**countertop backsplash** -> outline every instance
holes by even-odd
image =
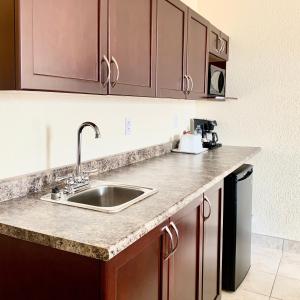
[[[39,192],[55,184],[56,185],[55,179],[60,176],[65,176],[73,172],[75,168],[75,164],[56,168],[10,178],[6,179],[0,180],[0,202],[25,196],[30,193]],[[103,173],[115,169],[141,161],[166,154],[170,152],[172,148],[172,142],[168,142],[166,143],[147,147],[114,155],[87,161],[82,163],[83,170],[88,170],[97,169],[99,173]]]

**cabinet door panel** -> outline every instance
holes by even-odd
[[[142,299],[147,300],[151,300],[158,299],[159,294],[158,275],[160,272],[160,259],[159,255],[160,251],[160,240],[156,240],[132,260],[123,266],[118,270],[117,279],[117,300],[138,300]]]
[[[44,75],[69,78],[74,78],[87,80],[98,81],[98,0],[89,1],[89,5],[83,0],[78,1],[66,0],[55,1],[51,0],[34,0],[33,5],[33,46],[34,73]],[[68,21],[66,19],[69,14]]]
[[[223,204],[222,206],[223,198],[223,183],[220,183],[204,194],[204,197],[210,201],[211,207],[211,211],[207,201],[203,201],[203,215],[208,217],[210,209],[211,213],[208,218],[204,218],[204,238],[203,261],[203,300],[214,300],[221,296],[221,270],[222,240]]]
[[[160,97],[185,98],[184,89],[185,89],[185,85],[183,77],[186,73],[186,46],[187,24],[187,7],[179,1],[169,0],[158,0],[158,13],[157,20],[158,24],[157,35],[158,35],[157,42],[157,95]]]
[[[118,82],[115,86],[110,88],[110,93],[115,94],[149,96],[155,96],[155,62],[154,55],[155,43],[156,1],[152,0],[132,0],[128,1],[120,0],[110,0],[109,19],[110,25],[109,29],[110,43],[110,56],[113,56],[117,61],[120,73]],[[112,82],[116,77],[116,66],[112,63]]]
[[[193,88],[191,92],[188,96],[189,99],[196,99],[202,97],[206,95],[208,62],[208,47],[207,43],[208,37],[208,22],[200,16],[194,12],[190,10],[189,13],[188,36],[188,50],[187,73],[192,77],[193,83]]]
[[[71,0],[25,0],[19,2],[19,9],[20,35],[19,39],[20,59],[21,64],[20,71],[20,88],[25,89],[54,90],[71,92],[106,93],[107,89],[102,86],[101,81],[100,62],[103,54],[106,54],[106,14],[101,10],[105,8],[105,2],[96,0],[79,0],[75,1]]]
[[[201,289],[201,285],[199,285],[199,280],[201,280],[202,266],[202,253],[199,241],[200,239],[202,224],[200,212],[200,206],[202,202],[202,198],[199,198],[186,208],[184,209],[171,219],[178,230],[179,238],[178,248],[170,261],[170,300],[196,300]],[[173,231],[173,235],[176,236],[176,232]]]
[[[165,233],[164,228],[170,222],[168,221],[156,228],[119,254],[107,263],[106,273],[104,277],[105,285],[107,290],[105,299],[109,300],[113,299],[118,300],[168,300],[168,276],[169,260],[163,260],[169,248],[169,241],[168,237]]]
[[[11,89],[15,89],[15,53],[14,24],[14,13],[15,15],[14,1],[5,1],[1,0],[0,3],[0,71],[0,90]]]

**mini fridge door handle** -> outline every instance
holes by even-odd
[[[244,180],[251,176],[253,172],[253,168],[252,170],[249,170],[242,178],[238,179],[239,182]]]

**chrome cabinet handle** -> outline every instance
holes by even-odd
[[[184,75],[184,79],[186,79],[186,84],[183,91],[186,95],[187,94],[189,93],[190,86],[189,81],[190,83],[188,75]]]
[[[226,42],[223,38],[222,41],[223,39],[223,44],[222,53],[226,52],[225,51]]]
[[[188,77],[189,81],[190,79],[191,85],[191,86],[188,92],[189,95],[193,90],[194,87],[194,83],[192,78],[189,74]]]
[[[163,227],[162,231],[165,231],[168,235],[171,241],[171,248],[172,248],[170,252],[169,250],[167,254],[164,258],[164,260],[168,260],[170,257],[174,252],[174,241],[173,236],[168,226],[164,226],[166,227]]]
[[[205,221],[210,218],[212,210],[211,203],[209,199],[205,196],[204,197],[204,202],[207,202],[209,206],[209,212],[208,216],[205,216],[204,213],[203,211],[203,215],[204,221]]]
[[[109,61],[106,55],[103,55],[102,62],[104,61],[106,63],[108,72],[107,77],[107,78],[103,84],[103,87],[105,87],[109,84],[111,75],[111,69]]]
[[[170,226],[172,227],[176,234],[176,240],[177,238],[175,248],[174,248],[172,253],[173,255],[176,251],[178,247],[179,243],[179,232],[175,224],[173,223],[175,222],[170,222]]]
[[[220,41],[220,45],[221,45],[219,49],[216,51],[219,53],[224,53],[225,52],[225,48],[226,42],[223,38],[218,37],[218,41]]]
[[[112,56],[111,61],[111,63],[115,64],[117,71],[117,75],[115,80],[113,81],[111,81],[111,86],[114,87],[115,87],[119,80],[120,72],[119,66],[117,60],[113,57],[115,56]]]
[[[218,40],[217,49],[216,49],[218,53],[221,53],[222,52],[223,42],[222,43],[223,40],[219,37],[221,36],[218,36]]]
[[[224,39],[221,38],[221,46],[220,53],[223,53],[224,51],[225,46],[225,42]]]

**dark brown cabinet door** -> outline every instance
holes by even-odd
[[[157,19],[157,97],[185,98],[185,92],[187,83],[184,77],[186,74],[186,53],[187,31],[187,17],[188,7],[181,2],[176,0],[158,0]]]
[[[208,29],[209,23],[203,18],[192,10],[189,10],[188,27],[188,33],[187,56],[187,73],[189,77],[189,91],[187,95],[187,99],[198,99],[206,95],[207,85],[208,58],[208,38],[209,34]]]
[[[8,89],[15,89],[15,50],[14,27],[14,1],[2,0],[0,3],[0,90]]]
[[[223,182],[216,185],[204,194],[203,210],[204,222],[204,237],[203,260],[203,300],[215,300],[221,298],[221,282],[222,238],[223,209],[223,208]]]
[[[156,20],[156,0],[132,0],[128,1],[120,0],[109,0],[109,50],[111,62],[111,77],[110,94],[141,96],[155,96],[155,66]]]
[[[198,299],[199,292],[201,291],[201,285],[202,265],[202,253],[201,240],[202,236],[200,236],[203,224],[200,212],[200,210],[202,203],[202,197],[194,201],[191,205],[190,205],[171,218],[170,228],[173,236],[177,236],[176,243],[178,243],[176,251],[170,259],[170,283],[169,287],[170,291],[170,300],[194,300]]]
[[[229,46],[229,37],[223,33],[213,25],[210,25],[210,29],[209,48],[209,52],[215,55],[216,56],[221,58],[225,60],[228,60]]]
[[[106,53],[106,41],[107,31],[105,7],[107,3],[103,0],[79,0],[75,1],[71,0],[23,0],[18,2],[17,12],[19,14],[17,18],[18,26],[18,42],[20,69],[18,86],[22,89],[53,90],[58,91],[92,93],[107,93],[107,89],[102,84],[105,80],[104,76],[106,72],[100,72],[102,58]],[[101,67],[106,68],[104,62]]]
[[[109,300],[113,299],[118,300],[168,300],[168,268],[169,260],[164,259],[169,249],[169,237],[166,233],[164,228],[168,222],[166,222],[149,233],[107,263],[106,273],[104,279],[107,292],[104,300]]]

